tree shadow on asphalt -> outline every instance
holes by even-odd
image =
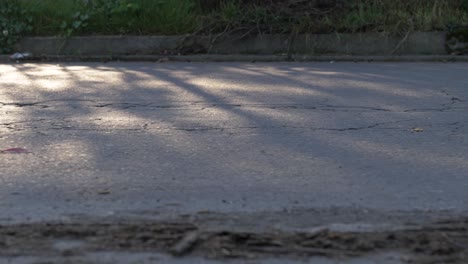
[[[315,63],[308,64],[172,63],[162,64],[139,63],[84,64],[20,64],[4,65],[0,78],[0,106],[3,111],[0,136],[6,139],[0,148],[23,146],[34,152],[31,156],[2,156],[3,167],[8,167],[9,176],[4,176],[4,194],[25,190],[33,197],[49,194],[51,189],[58,196],[91,201],[105,197],[101,193],[123,193],[117,197],[126,201],[141,195],[169,202],[174,191],[188,199],[210,200],[210,193],[228,197],[216,202],[223,206],[230,200],[238,207],[249,206],[244,200],[247,193],[254,193],[260,208],[278,208],[277,200],[285,206],[305,208],[326,197],[325,205],[368,205],[373,208],[385,204],[388,208],[417,207],[445,208],[445,197],[457,203],[450,206],[461,208],[465,203],[466,180],[459,176],[468,173],[465,135],[468,119],[466,113],[468,96],[463,83],[466,68],[456,64],[443,65],[451,69],[440,76],[438,67],[419,64],[337,64]],[[435,192],[429,200],[420,198],[427,190]],[[412,128],[425,128],[424,133],[415,133]],[[140,194],[151,189],[155,191],[150,194]],[[439,186],[434,191],[427,186]]]

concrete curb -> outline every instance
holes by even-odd
[[[380,33],[336,34],[307,34],[295,36],[281,35],[261,35],[249,37],[235,36],[224,37],[200,36],[91,36],[64,38],[60,37],[28,37],[23,39],[14,47],[17,52],[27,52],[34,55],[26,61],[44,62],[51,61],[152,61],[156,62],[175,61],[189,61],[193,62],[212,61],[274,62],[283,61],[396,61],[408,62],[423,61],[438,61],[442,62],[457,61],[467,62],[467,56],[448,55],[446,42],[447,32],[413,32],[402,36],[392,36]],[[10,62],[9,56],[0,55],[0,62]]]
[[[15,47],[15,51],[32,53],[36,56],[56,56],[60,55],[75,56],[104,56],[149,55],[202,54],[225,55],[239,54],[247,55],[297,54],[312,55],[342,55],[365,56],[371,55],[375,56],[384,55],[448,55],[446,43],[447,32],[413,32],[402,36],[395,36],[382,33],[332,34],[307,34],[291,36],[287,35],[259,35],[247,37],[241,36],[170,36],[89,36],[65,38],[61,37],[25,37]]]
[[[166,62],[248,62],[252,63],[257,62],[347,62],[468,62],[468,56],[444,55],[418,55],[396,56],[360,56],[338,55],[323,55],[319,56],[303,55],[296,55],[292,56],[282,55],[238,55],[188,55],[172,56],[150,55],[133,55],[111,56],[70,56],[62,55],[48,56],[32,57],[26,60],[11,60],[8,55],[0,55],[0,63],[35,62],[40,62],[44,63],[51,62],[109,62],[113,61],[130,62],[140,61],[151,62],[157,62],[161,63]]]

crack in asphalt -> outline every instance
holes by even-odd
[[[0,102],[0,105],[6,106],[10,106],[23,107],[39,106],[41,108],[48,108],[49,106],[40,102],[24,103],[6,103]]]
[[[415,119],[407,119],[405,120],[396,121],[388,122],[383,122],[370,125],[366,126],[355,127],[339,128],[318,128],[303,126],[291,126],[287,125],[277,126],[269,126],[265,127],[257,126],[232,127],[206,127],[184,128],[167,128],[163,130],[179,130],[191,132],[196,131],[202,131],[219,130],[223,131],[226,130],[249,129],[272,129],[285,128],[300,129],[304,129],[314,131],[355,131],[368,129],[372,129],[382,125],[393,124],[410,121],[412,121]],[[398,128],[384,128],[387,129],[400,129]]]
[[[468,107],[445,107],[443,108],[430,108],[412,109],[408,109],[401,112],[403,112],[407,113],[416,112],[443,112],[451,110],[464,110],[468,111]]]
[[[72,99],[68,100],[53,100],[21,103],[15,102],[10,103],[0,102],[0,106],[16,106],[21,108],[26,107],[54,108],[58,106],[52,103],[69,102],[90,103],[84,107],[107,108],[118,108],[123,109],[140,108],[161,109],[194,110],[203,110],[207,108],[249,108],[272,109],[291,109],[342,112],[401,112],[405,113],[422,112],[442,112],[452,110],[468,110],[468,107],[456,107],[452,105],[441,108],[419,108],[397,111],[385,108],[381,108],[368,106],[358,106],[323,104],[312,105],[302,104],[241,104],[219,103],[210,103],[195,101],[171,102],[174,104],[161,104],[161,102],[134,103],[132,102],[117,102],[99,103],[94,100],[79,100]],[[44,124],[45,121],[57,121],[57,119],[42,119],[22,121],[6,122],[0,124],[0,125],[11,131],[22,131],[30,129],[57,130],[98,131],[108,131],[112,130],[119,131],[168,130],[192,132],[239,130],[254,130],[277,129],[295,129],[307,131],[336,131],[340,132],[355,131],[378,128],[380,126],[388,124],[394,124],[408,121],[412,121],[415,119],[376,123],[362,126],[338,127],[330,127],[296,126],[287,125],[271,126],[244,126],[224,127],[210,126],[188,127],[152,127],[147,124],[134,128],[124,128],[108,127],[100,128],[75,126],[72,122],[64,120],[50,124]],[[42,123],[41,125],[17,126],[20,124],[33,124],[35,123]],[[457,132],[462,126],[457,124],[452,132]],[[463,102],[458,98],[452,97],[452,102]],[[400,128],[384,127],[379,129],[402,129]]]
[[[162,109],[189,109],[193,110],[195,108],[202,110],[209,108],[250,108],[273,109],[289,109],[326,111],[341,112],[363,112],[368,111],[391,112],[437,112],[442,112],[452,110],[468,110],[468,107],[456,107],[452,104],[448,105],[444,104],[442,108],[419,108],[400,110],[397,111],[392,109],[366,106],[350,106],[342,105],[320,104],[315,105],[297,104],[247,104],[225,103],[207,103],[195,101],[171,102],[176,104],[162,104],[158,102],[139,103],[121,102],[97,103],[97,101],[91,100],[49,100],[51,101],[29,102],[22,103],[18,102],[12,102],[10,103],[0,102],[0,105],[4,106],[29,107],[52,108],[56,107],[51,102],[81,102],[92,103],[89,105],[84,105],[84,107],[105,108],[115,108],[124,109],[139,108]],[[456,102],[465,102],[457,98]]]
[[[0,123],[0,125],[7,126],[17,124],[27,123],[36,122],[48,121],[53,120],[57,120],[55,119],[35,119],[37,120],[32,120],[16,121],[12,122]]]
[[[28,129],[36,129],[41,128],[37,125],[35,125],[20,127],[15,126],[19,124],[32,124],[37,123],[42,124],[42,129],[49,130],[69,130],[92,131],[102,131],[117,130],[130,131],[153,130],[171,130],[193,132],[213,131],[236,130],[283,129],[281,128],[292,129],[300,129],[314,131],[355,131],[367,129],[371,129],[388,124],[393,124],[415,120],[413,119],[409,119],[387,122],[383,122],[367,125],[355,127],[334,128],[303,126],[282,125],[276,126],[245,126],[223,127],[210,126],[188,127],[189,128],[181,127],[152,127],[148,126],[159,123],[146,123],[137,128],[118,128],[114,127],[110,128],[86,128],[73,126],[73,122],[67,118],[40,118],[42,119],[16,121],[0,123],[0,126],[3,126],[10,130],[21,131]],[[43,124],[46,122],[52,122],[48,124]],[[36,104],[27,104],[31,106]],[[384,128],[388,130],[393,128]],[[107,107],[103,105],[100,107]],[[372,109],[371,107],[366,109]]]
[[[67,127],[57,127],[53,128],[48,128],[44,130],[55,130],[74,131],[141,131],[145,129],[141,128],[85,128]]]
[[[148,124],[144,124],[137,128],[118,128],[114,127],[110,128],[86,128],[71,126],[73,125],[64,126],[60,124],[51,124],[56,126],[54,127],[40,127],[44,130],[56,130],[91,131],[141,131],[148,130],[171,131],[199,132],[210,131],[221,131],[221,132],[229,130],[254,130],[277,129],[296,129],[312,131],[337,131],[341,132],[348,131],[355,131],[376,128],[383,125],[400,123],[409,121],[413,121],[413,119],[407,119],[398,121],[386,122],[377,123],[365,126],[338,128],[325,128],[321,127],[299,126],[283,125],[277,126],[249,126],[227,127],[206,126],[192,127],[157,127],[153,128]],[[6,128],[18,131],[23,131],[29,129],[38,129],[38,126],[28,127],[20,127],[22,128],[8,126],[12,123],[0,124],[6,127]],[[401,129],[399,128],[393,128],[381,128],[384,129]],[[41,120],[31,121],[34,122],[41,122]],[[27,123],[26,121],[17,123]]]
[[[199,108],[200,111],[209,108],[249,108],[272,109],[286,109],[309,110],[340,112],[371,112],[375,111],[382,112],[431,112],[429,111],[441,112],[451,110],[468,110],[468,107],[457,107],[449,106],[442,108],[433,108],[409,109],[397,111],[391,109],[374,107],[358,106],[323,105],[321,104],[316,105],[294,104],[234,104],[204,103],[195,102],[193,103],[174,105],[162,105],[151,103],[144,104],[122,103],[112,103],[93,106],[98,108],[107,107],[120,107],[122,109],[138,108],[139,107],[143,108],[164,109],[178,109],[178,110]]]

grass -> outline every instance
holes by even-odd
[[[327,20],[328,25],[335,31],[352,32],[372,31],[396,33],[403,31],[441,31],[452,25],[459,25],[468,24],[468,9],[464,7],[468,2],[463,0],[421,0],[403,1],[371,0],[361,0],[356,2],[346,11],[344,10],[328,15]]]
[[[203,33],[210,34],[220,32],[251,34],[281,33],[285,34],[306,33],[327,33],[384,32],[390,34],[405,34],[411,31],[443,31],[458,25],[468,25],[468,0],[339,0],[338,4],[322,7],[313,6],[313,1],[293,1],[265,0],[245,1],[228,1],[220,4],[213,12],[208,15],[201,25],[215,25],[207,28]]]
[[[237,33],[241,34],[294,33],[368,32],[381,32],[398,33],[410,31],[432,31],[445,30],[448,26],[468,24],[468,0],[338,0],[336,5],[318,7],[313,5],[313,1],[271,0],[73,0],[0,0],[0,9],[3,2],[13,2],[23,10],[28,10],[28,15],[32,23],[32,30],[26,34],[33,35],[104,35],[121,34],[144,35],[168,35],[193,33],[202,34]]]
[[[193,32],[198,27],[197,12],[195,4],[192,0],[133,0],[131,1],[119,0],[19,0],[22,7],[28,10],[34,22],[34,28],[31,35],[58,35],[62,34],[87,35],[91,35],[102,34],[106,35],[117,34],[136,34],[140,35],[149,34],[181,34]]]

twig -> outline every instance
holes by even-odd
[[[411,31],[409,29],[403,39],[399,42],[395,48],[395,50],[394,48],[390,54],[393,55],[403,44],[408,38]]]
[[[190,232],[183,237],[177,244],[172,247],[170,251],[173,255],[177,256],[181,256],[187,254],[192,250],[195,245],[199,240],[201,232],[197,231],[192,231],[194,232]]]
[[[210,45],[207,51],[207,54],[210,54],[214,44],[218,38],[226,33],[231,25],[231,23],[228,23],[225,28],[224,31],[218,34],[216,34],[214,38],[210,41]]]

